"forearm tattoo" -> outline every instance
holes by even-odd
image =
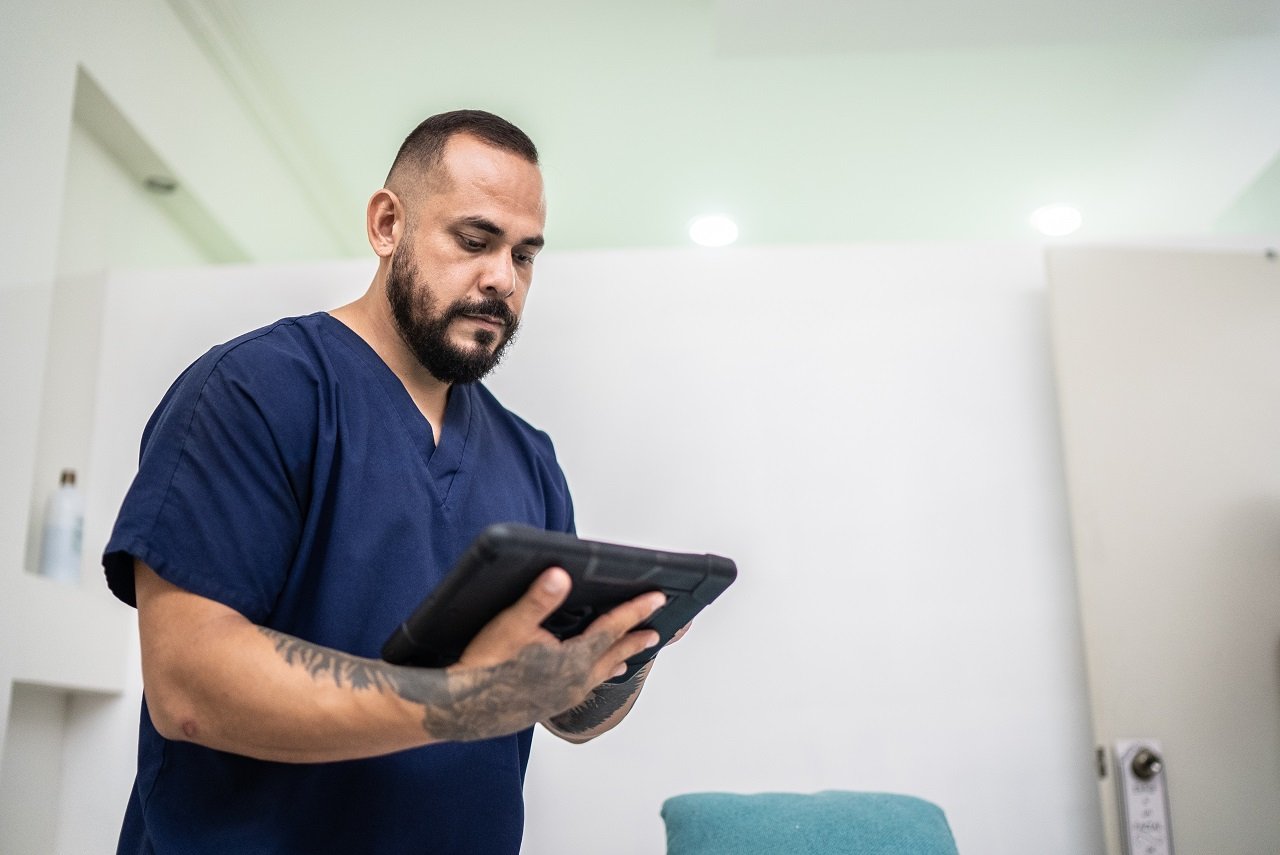
[[[339,688],[395,694],[424,708],[422,726],[427,734],[438,739],[462,741],[484,739],[516,732],[575,704],[588,691],[590,668],[608,646],[608,638],[589,639],[582,636],[556,648],[530,643],[512,659],[495,667],[450,670],[407,667],[358,657],[298,639],[264,627],[259,627],[288,665],[305,669],[313,680],[331,680]]]
[[[643,685],[652,663],[646,663],[631,679],[623,683],[602,683],[581,703],[552,718],[550,722],[559,730],[569,735],[583,735],[601,726],[626,705],[628,701],[638,693]]]
[[[274,642],[276,650],[288,665],[303,667],[314,680],[327,676],[340,688],[348,686],[354,690],[373,689],[380,691],[399,691],[399,679],[388,664],[352,656],[336,650],[308,643],[296,638],[265,627],[259,627],[260,631]]]

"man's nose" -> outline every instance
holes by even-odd
[[[503,299],[511,296],[516,291],[516,270],[514,262],[510,254],[505,253],[493,253],[491,257],[487,259],[483,270],[480,285],[482,292],[495,295]]]

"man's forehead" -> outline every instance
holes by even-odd
[[[430,221],[449,229],[469,227],[520,243],[541,246],[548,215],[540,180],[532,180],[527,172],[522,178],[504,174],[479,174],[465,172],[452,175],[447,184],[437,184],[403,199],[410,210],[411,220]]]
[[[460,133],[452,136],[446,143],[439,162],[432,171],[440,172],[439,179],[449,183],[469,180],[487,184],[512,181],[533,182],[541,187],[542,179],[539,167],[518,154],[499,147],[466,133]]]
[[[482,185],[498,185],[517,182],[538,187],[539,197],[542,193],[542,175],[538,165],[527,160],[521,155],[496,146],[465,132],[459,132],[447,139],[435,160],[429,163],[408,161],[399,162],[387,180],[387,187],[403,197],[450,192],[459,182]]]

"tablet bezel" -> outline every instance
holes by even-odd
[[[561,566],[570,574],[573,584],[565,603],[542,626],[561,639],[577,635],[598,615],[642,593],[659,590],[668,596],[667,603],[639,627],[658,631],[659,644],[628,660],[628,671],[616,681],[626,681],[702,609],[722,593],[737,578],[735,562],[718,555],[669,552],[590,540],[513,523],[490,525],[476,537],[450,573],[386,640],[380,654],[389,663],[441,668],[456,662],[471,639],[497,614],[518,600],[546,567]]]

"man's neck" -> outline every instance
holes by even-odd
[[[400,380],[421,413],[428,420],[438,445],[451,385],[432,376],[420,363],[402,339],[391,317],[389,308],[375,305],[375,292],[371,291],[355,301],[328,313],[350,328],[367,343]]]

